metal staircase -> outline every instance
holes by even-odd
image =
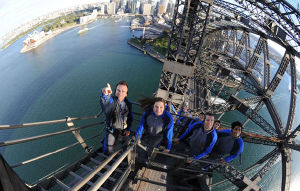
[[[127,148],[123,153],[121,148],[113,154],[109,156],[105,155],[99,150],[91,154],[79,161],[73,164],[67,168],[45,179],[31,188],[35,191],[68,190],[79,190],[81,191],[88,190],[111,191],[120,190],[123,183],[126,179],[133,168],[134,162],[134,157],[132,157],[134,145]]]

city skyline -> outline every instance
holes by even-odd
[[[9,0],[11,1],[4,0],[0,0],[0,22],[1,26],[0,35],[0,39],[5,35],[13,30],[19,26],[36,18],[45,14],[61,9],[90,3],[101,3],[110,2],[110,0],[50,0],[46,1],[32,0]],[[274,48],[278,50],[282,54],[284,53],[283,48],[275,43],[271,43]],[[300,70],[300,60],[297,56],[295,60],[296,62],[296,67],[299,72]],[[166,2],[166,0],[152,0],[155,2]],[[225,0],[235,4],[234,0]],[[293,1],[289,1],[294,5],[297,4]],[[176,0],[168,0],[174,2]]]
[[[0,38],[13,30],[17,27],[38,17],[43,15],[57,10],[74,6],[79,5],[91,3],[96,3],[109,2],[109,0],[53,0],[49,1],[29,0],[9,0],[11,1],[4,0],[0,0],[0,21],[1,27],[0,34]]]

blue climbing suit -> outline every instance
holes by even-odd
[[[225,155],[227,154],[231,154],[225,158],[226,163],[227,162],[230,162],[242,153],[244,148],[244,143],[242,139],[243,138],[234,138],[232,137],[232,133],[230,129],[226,129],[222,130],[217,130],[218,138],[217,142],[212,152],[212,155],[218,156],[213,158],[217,159],[215,158],[220,158]]]
[[[132,104],[126,97],[122,103],[119,102],[117,97],[115,96],[110,96],[112,95],[107,96],[102,93],[101,92],[100,99],[100,104],[103,112],[104,112],[106,120],[106,135],[105,133],[103,152],[107,152],[108,150],[108,145],[111,153],[111,147],[113,147],[114,146],[119,135],[123,133],[125,130],[130,131],[133,119],[132,106]]]
[[[144,113],[141,120],[137,130],[136,132],[135,139],[139,138],[141,140],[143,134],[148,137],[153,137],[160,138],[164,141],[165,140],[167,144],[167,149],[171,149],[172,144],[173,132],[173,128],[174,124],[173,123],[173,119],[171,115],[168,111],[165,110],[161,116],[156,116],[152,110],[152,109],[145,112]],[[159,144],[157,145],[153,145],[154,147],[159,146]]]
[[[189,154],[193,155],[194,160],[195,159],[200,159],[209,154],[212,150],[218,138],[217,134],[215,129],[213,128],[208,132],[204,132],[204,128],[203,123],[202,121],[198,121],[200,122],[193,123],[185,132],[179,139],[180,142],[185,141],[190,148]]]

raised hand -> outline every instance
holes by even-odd
[[[111,87],[109,83],[107,83],[107,86],[102,89],[102,93],[105,95],[109,95],[113,93],[112,92]]]

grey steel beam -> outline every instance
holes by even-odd
[[[269,50],[268,43],[269,42],[265,41],[264,46],[264,89],[267,89],[268,85],[269,87],[270,81],[270,65]]]
[[[300,144],[293,143],[291,144],[287,144],[287,147],[300,152]]]
[[[293,130],[293,132],[288,135],[286,139],[288,140],[292,139],[290,140],[294,140],[299,133],[300,135],[300,125],[298,125],[298,127]]]
[[[251,178],[251,180],[257,182],[270,170],[277,160],[281,153],[280,152],[276,152],[274,153],[270,156],[268,157],[270,157],[268,162]]]
[[[250,71],[252,74],[252,72],[258,61],[261,54],[264,49],[264,45],[266,41],[266,39],[264,39],[264,38],[260,36],[260,37],[257,43],[254,51],[252,55],[249,64],[248,62],[245,68],[246,71]]]
[[[291,80],[291,89],[290,94],[291,92],[290,102],[289,113],[287,123],[285,129],[284,135],[286,136],[287,135],[290,130],[291,132],[292,126],[293,128],[293,123],[295,115],[296,104],[297,94],[297,75],[295,63],[295,59],[294,55],[291,55],[290,62]]]
[[[291,153],[290,149],[284,149],[281,151],[282,161],[282,180],[281,189],[282,191],[286,191],[289,190],[290,186],[291,170]]]
[[[228,165],[229,166],[219,166],[216,170],[225,177],[231,182],[239,188],[242,189],[246,187],[249,187],[251,191],[252,190],[259,191],[260,189],[260,188],[256,183],[252,181],[243,173],[239,171],[232,166]]]
[[[264,99],[265,104],[268,110],[274,124],[276,131],[277,135],[281,137],[282,137],[282,136],[284,132],[284,131],[281,119],[276,109],[274,103],[273,105],[273,101],[269,98],[265,98],[267,99]]]
[[[251,97],[245,98],[245,103],[249,105],[254,104],[260,102],[261,102],[264,97],[260,96],[253,96],[255,97]]]
[[[278,68],[276,73],[266,91],[266,93],[268,96],[272,96],[279,84],[292,58],[292,55],[287,51],[286,51],[281,61],[279,68]]]
[[[300,27],[298,26],[300,22],[300,15],[299,11],[285,1],[283,0],[280,1],[279,5],[276,6],[271,3],[276,1],[274,0],[234,0],[237,2],[250,12],[252,12],[252,15],[258,18],[259,22],[264,23],[270,28],[273,29],[273,33],[276,35],[282,35],[282,39],[285,40],[285,33],[290,35],[288,36],[300,47]],[[271,22],[274,21],[280,26],[273,27],[275,23]],[[279,28],[279,27],[285,28],[283,30]],[[286,15],[283,14],[290,13]]]
[[[170,35],[168,46],[167,55],[167,59],[170,60],[177,61],[178,54],[180,54],[181,49],[183,40],[184,32],[183,28],[187,17],[187,5],[189,1],[181,0],[177,0],[175,5],[175,9],[173,19],[171,31],[169,35]]]
[[[243,137],[243,141],[246,142],[256,144],[262,145],[273,146],[277,146],[277,143],[273,141],[265,139],[256,138],[252,137]]]

